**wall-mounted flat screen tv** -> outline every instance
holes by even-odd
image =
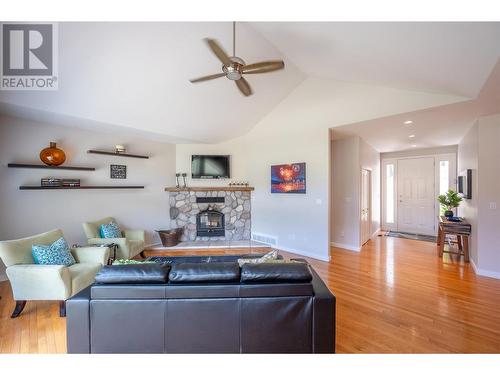
[[[191,166],[192,176],[193,179],[215,179],[230,178],[230,157],[227,155],[192,155],[192,162]]]

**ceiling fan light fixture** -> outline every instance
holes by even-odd
[[[238,80],[242,77],[242,73],[241,69],[245,64],[244,60],[240,58],[235,56],[231,56],[230,59],[232,62],[232,64],[228,66],[224,65],[222,67],[222,71],[227,74],[226,75],[227,78],[234,81]]]
[[[216,40],[209,38],[204,39],[210,49],[222,64],[222,73],[205,76],[189,80],[193,83],[201,82],[219,78],[224,76],[230,80],[234,81],[237,87],[243,95],[248,96],[252,95],[252,90],[248,82],[243,77],[244,74],[256,74],[272,72],[283,69],[285,63],[281,60],[275,60],[263,61],[247,65],[244,60],[237,56],[236,55],[236,23],[233,21],[233,56],[228,56],[224,49],[220,46]]]

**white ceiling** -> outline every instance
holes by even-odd
[[[222,65],[203,42],[202,38],[211,37],[218,39],[229,54],[232,44],[232,23],[201,23],[59,23],[59,90],[54,92],[42,91],[0,91],[0,102],[45,111],[49,114],[68,116],[89,121],[122,126],[194,142],[216,142],[235,137],[247,132],[282,100],[304,79],[304,75],[285,58],[286,69],[278,72],[251,76],[247,78],[254,91],[254,96],[245,97],[238,91],[234,83],[224,78],[197,84],[190,83],[189,79],[208,74],[220,73]],[[248,63],[269,59],[284,58],[275,47],[254,30],[242,23],[237,29],[237,54]]]
[[[475,98],[500,54],[500,23],[279,23],[238,23],[237,54],[249,63],[267,59],[285,59],[285,71],[247,77],[256,94],[247,98],[242,96],[232,82],[224,78],[194,85],[189,82],[190,78],[220,72],[221,65],[201,40],[205,37],[217,38],[230,53],[231,39],[231,23],[187,23],[59,23],[59,90],[54,92],[0,91],[0,111],[27,117],[32,117],[72,125],[145,132],[160,139],[175,142],[218,142],[242,135],[251,129],[308,76],[313,76]]]
[[[380,152],[389,152],[452,145],[457,145],[477,118],[482,116],[500,113],[500,62],[499,60],[476,99],[435,107],[428,109],[361,122],[333,128],[333,139],[339,139],[353,135],[358,135]],[[405,126],[404,122],[410,120],[414,122]],[[416,137],[409,138],[410,134]]]
[[[252,23],[252,26],[276,46],[307,75],[326,77],[353,82],[366,83],[412,90],[464,96],[472,98],[476,97],[500,55],[500,23],[475,23],[387,22],[383,23],[371,22],[301,22],[287,23]]]

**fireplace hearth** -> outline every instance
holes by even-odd
[[[225,237],[225,221],[223,213],[209,206],[207,209],[198,213],[196,217],[196,235],[199,237]]]

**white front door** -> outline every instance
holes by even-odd
[[[365,244],[371,237],[371,175],[371,171],[362,168],[361,179],[361,245]]]
[[[435,235],[435,170],[433,157],[421,157],[423,158],[403,159],[398,160],[398,191],[398,231],[431,235]]]

